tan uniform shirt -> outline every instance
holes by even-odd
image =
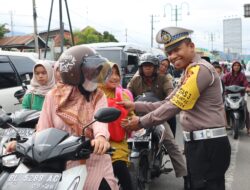
[[[169,119],[175,115],[180,112],[180,122],[182,126],[184,131],[193,131],[208,128],[225,126],[224,111],[224,107],[221,95],[220,80],[215,70],[211,64],[203,60],[198,56],[196,56],[191,64],[187,67],[181,83],[166,99],[160,102],[150,103],[135,102],[136,111],[144,112],[148,114],[140,118],[140,127],[148,128],[150,126],[159,124]]]

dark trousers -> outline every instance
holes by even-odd
[[[249,111],[246,105],[246,127],[247,129],[250,129],[250,117],[249,117]],[[247,105],[247,104],[246,104]]]
[[[127,164],[125,161],[118,160],[118,161],[113,162],[113,166],[114,174],[118,179],[118,183],[121,185],[122,189],[123,190],[131,190],[133,189],[132,184],[132,182],[130,174],[128,169]]]
[[[205,140],[199,140],[195,141],[185,142],[185,153],[187,162],[188,176],[189,181],[191,186],[190,190],[225,190],[225,173],[229,166],[230,162],[231,151],[231,147],[229,142],[228,137],[219,137],[221,138],[216,138]]]
[[[111,189],[105,178],[103,178],[101,182],[98,190],[111,190]]]
[[[175,138],[176,132],[176,123],[177,125],[176,120],[176,116],[173,117],[167,121],[174,136]]]

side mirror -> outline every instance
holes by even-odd
[[[10,127],[8,125],[6,126],[5,124],[12,121],[11,117],[6,113],[4,113],[0,115],[0,124],[1,128],[3,128],[4,129]]]
[[[114,121],[120,117],[121,113],[121,111],[115,108],[107,107],[109,108],[102,108],[98,110],[94,116],[95,120],[100,121],[98,122],[108,123]]]
[[[22,89],[20,90],[19,90],[14,93],[14,97],[18,99],[19,102],[21,98],[22,100],[22,98],[25,94],[26,90]]]

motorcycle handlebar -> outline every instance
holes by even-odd
[[[81,148],[83,149],[79,150],[80,154],[82,153],[84,154],[83,156],[88,153],[90,154],[93,153],[94,149],[93,145],[92,147],[91,144],[91,140],[86,140],[88,141],[83,142],[83,146]],[[112,155],[113,153],[116,149],[114,147],[110,147],[106,152],[105,154],[107,154]]]

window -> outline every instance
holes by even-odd
[[[33,60],[27,57],[19,56],[9,56],[10,59],[16,68],[20,76],[22,81],[26,81],[26,84],[29,84],[31,77],[32,79],[33,71],[33,67],[35,63]]]
[[[5,56],[0,56],[0,89],[8,88],[17,86],[21,83],[20,82],[18,79],[17,75],[14,71],[9,62],[7,57]]]
[[[138,69],[138,65],[139,59],[138,61],[138,56],[130,55],[128,55],[128,61],[127,70],[127,74],[132,74],[136,73],[136,72]]]

